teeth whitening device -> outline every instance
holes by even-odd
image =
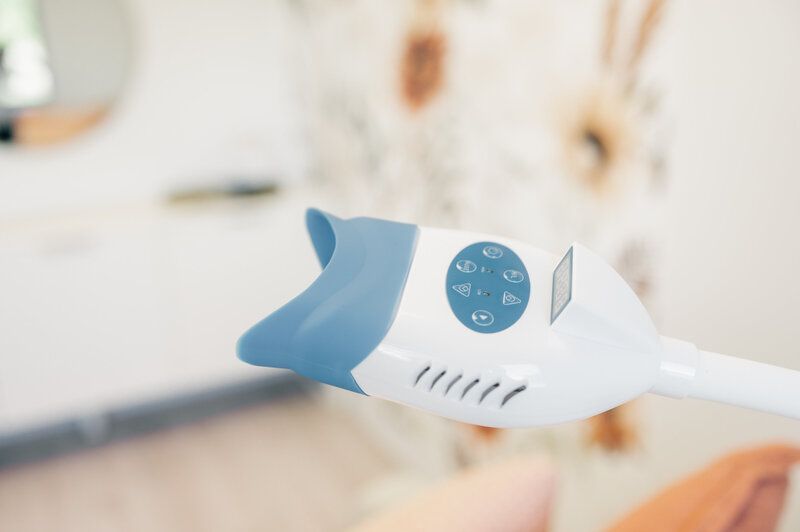
[[[238,341],[238,357],[251,364],[290,369],[312,379],[353,391],[398,402],[464,422],[493,427],[528,427],[560,423],[596,415],[647,392],[678,398],[693,397],[727,403],[800,419],[800,372],[696,349],[693,344],[659,335],[643,305],[622,278],[598,256],[576,243],[561,257],[510,239],[460,231],[434,229],[370,218],[341,219],[313,208],[307,212],[307,227],[323,270],[317,280],[300,295],[247,331]]]

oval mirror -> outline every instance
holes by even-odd
[[[123,0],[0,0],[0,142],[9,145],[37,146],[49,145],[71,139],[90,129],[106,117],[121,94],[131,63],[131,26]]]

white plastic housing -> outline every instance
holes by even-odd
[[[514,240],[467,232],[421,228],[415,255],[395,320],[383,342],[351,373],[366,394],[400,402],[460,421],[492,427],[524,427],[553,424],[592,416],[614,407],[650,390],[657,383],[663,350],[662,343],[648,315],[632,291],[613,269],[580,245],[573,245],[572,299],[551,326],[552,274],[561,258]],[[483,241],[495,241],[512,249],[523,260],[531,281],[531,296],[523,316],[510,328],[491,334],[475,332],[459,322],[449,305],[446,293],[446,275],[452,259],[468,245]]]

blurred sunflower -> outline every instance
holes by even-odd
[[[561,106],[563,110],[558,121],[560,128],[562,150],[562,163],[568,176],[574,176],[579,184],[598,196],[604,197],[616,191],[622,186],[628,167],[634,163],[637,155],[636,141],[640,136],[634,104],[617,81],[611,77],[606,77],[576,96],[563,102]]]

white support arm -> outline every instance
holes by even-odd
[[[793,418],[800,419],[800,371],[775,366],[707,351],[699,351],[697,372],[688,396],[696,398],[726,403]]]
[[[664,352],[658,379],[651,392],[677,398],[690,397],[729,404],[793,418],[800,419],[800,371],[775,366],[712,352],[699,350],[692,344],[678,340],[662,337]]]

